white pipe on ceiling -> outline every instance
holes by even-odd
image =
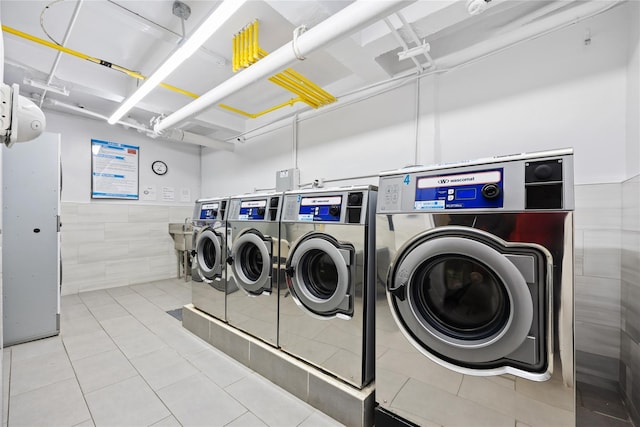
[[[226,151],[234,151],[235,147],[232,143],[222,141],[179,129],[169,129],[159,134],[155,132],[151,129],[139,124],[120,120],[116,123],[124,127],[135,129],[149,137],[156,139],[158,137],[169,140],[188,143]],[[49,98],[47,104],[63,108],[68,110],[73,111],[92,117],[107,121],[107,116],[82,108],[53,99]]]
[[[174,128],[163,131],[159,136],[162,138],[166,138],[171,140],[194,144],[225,151],[234,151],[235,145],[231,143],[213,139],[208,137],[179,129]],[[153,132],[151,129],[149,132]]]
[[[154,131],[160,132],[183,121],[188,119],[223,99],[257,81],[268,77],[284,69],[293,64],[301,58],[326,45],[350,34],[414,2],[416,0],[386,0],[374,1],[358,0],[281,47],[251,66],[224,82],[155,124]]]

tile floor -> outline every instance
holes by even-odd
[[[14,346],[4,349],[3,370],[3,426],[192,426],[296,426],[307,427],[341,426],[338,422],[313,408],[201,340],[182,327],[180,321],[166,312],[191,302],[190,284],[178,279],[173,279],[143,284],[82,293],[61,297],[61,332],[59,336]]]
[[[577,391],[577,406],[576,423],[578,427],[634,427],[630,419],[628,411],[619,392],[613,391],[607,389],[582,382],[578,382],[576,387]]]

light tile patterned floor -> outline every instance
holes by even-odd
[[[181,326],[180,322],[165,312],[191,302],[190,284],[178,279],[173,279],[144,284],[82,293],[61,297],[61,335],[4,349],[3,380],[4,391],[3,426],[221,426],[276,426],[327,427],[341,424],[288,393],[193,335]]]

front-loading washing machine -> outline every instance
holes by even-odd
[[[548,152],[500,157],[444,166],[418,167],[381,174],[376,218],[377,265],[379,274],[386,278],[384,285],[378,287],[376,304],[376,425],[381,426],[406,422],[421,425],[488,425],[575,426],[575,395],[573,329],[573,157],[571,149]]]
[[[279,224],[282,196],[282,192],[234,196],[230,200],[228,218],[228,238],[229,252],[227,274],[229,286],[237,287],[240,291],[227,295],[227,320],[230,325],[266,342],[273,346],[277,346],[278,306],[278,277],[281,250]]]
[[[375,291],[374,222],[377,191],[372,185],[332,189],[293,191],[285,193],[281,226],[281,238],[289,247],[284,267],[287,286],[280,289],[279,344],[284,351],[358,388],[365,387],[374,377],[374,297]]]
[[[200,199],[196,201],[192,218],[193,228],[192,273],[192,304],[198,309],[223,321],[226,319],[226,294],[234,291],[233,286],[227,286],[226,276],[227,244],[227,230],[226,217],[228,197]]]

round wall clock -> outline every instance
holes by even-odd
[[[153,162],[151,167],[152,167],[153,172],[158,175],[163,175],[167,173],[168,171],[168,167],[166,163],[162,161],[158,160]]]

